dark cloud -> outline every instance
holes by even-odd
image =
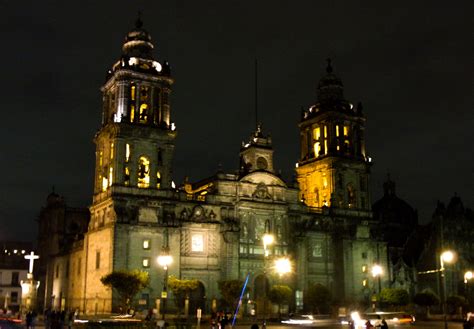
[[[258,96],[259,118],[273,138],[276,165],[289,181],[299,152],[297,124],[301,107],[313,103],[317,83],[324,71],[326,57],[333,58],[335,72],[343,79],[346,97],[354,103],[362,100],[367,118],[367,147],[374,160],[371,185],[373,202],[382,194],[381,187],[388,171],[397,183],[398,194],[419,210],[422,222],[428,220],[438,198],[446,202],[456,191],[468,206],[472,204],[474,179],[472,146],[473,90],[472,1],[462,1],[450,4],[443,1],[399,1],[391,4],[379,1],[181,1],[30,1],[26,3],[2,2],[0,6],[0,32],[2,73],[0,82],[1,138],[0,169],[3,177],[0,192],[0,238],[33,239],[36,229],[35,219],[53,184],[72,206],[88,206],[91,200],[94,150],[92,139],[100,124],[101,99],[100,88],[107,70],[119,56],[124,35],[133,25],[138,10],[142,11],[146,29],[152,34],[158,60],[170,60],[176,81],[173,92],[172,117],[179,130],[175,158],[175,180],[180,183],[186,174],[195,181],[215,172],[220,164],[228,171],[237,169],[240,143],[247,138],[254,126],[254,60],[258,57],[259,83]]]

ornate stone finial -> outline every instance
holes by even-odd
[[[326,70],[327,73],[329,74],[333,72],[333,69],[331,65],[331,60],[332,59],[328,58],[326,59],[328,64]]]
[[[135,22],[135,26],[137,29],[141,29],[143,25],[143,21],[141,19],[142,14],[141,11],[138,11],[138,16],[136,21]]]

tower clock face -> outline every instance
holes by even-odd
[[[258,157],[257,160],[257,168],[260,169],[267,169],[268,165],[267,160],[263,157]]]

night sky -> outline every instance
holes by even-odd
[[[355,104],[361,100],[367,120],[366,137],[368,154],[374,159],[371,180],[372,203],[383,195],[382,186],[388,172],[397,185],[397,195],[419,210],[420,222],[428,222],[438,199],[446,203],[456,192],[467,206],[474,206],[473,133],[474,114],[473,89],[474,56],[473,45],[473,1],[255,1],[158,1],[69,1],[0,1],[0,62],[2,66],[0,84],[0,173],[0,240],[32,240],[36,238],[36,219],[53,185],[70,206],[85,207],[91,204],[95,149],[92,140],[101,123],[101,86],[105,81],[105,73],[119,57],[124,37],[133,27],[138,11],[153,39],[156,60],[170,62],[175,80],[172,101],[172,121],[176,123],[178,131],[174,165],[174,180],[179,185],[187,174],[192,182],[213,175],[220,165],[226,171],[238,170],[240,145],[255,128],[254,61],[258,59],[258,109],[265,133],[271,133],[275,152],[275,167],[280,168],[285,179],[290,182],[299,153],[298,125],[301,107],[310,105],[315,101],[317,83],[325,72],[326,58],[331,57],[335,73],[343,80],[346,98]]]

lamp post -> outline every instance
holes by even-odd
[[[169,253],[168,238],[168,233],[166,228],[165,242],[162,248],[161,254],[159,255],[157,260],[159,265],[163,267],[164,273],[163,284],[163,288],[161,296],[162,303],[163,307],[162,316],[162,320],[165,320],[166,306],[167,295],[168,277],[168,267],[172,262],[173,261],[172,257]]]
[[[464,275],[465,292],[465,296],[467,301],[470,307],[470,301],[468,288],[468,281],[472,279],[474,275],[472,271],[466,271]]]
[[[381,278],[380,278],[383,273],[383,270],[381,266],[377,264],[374,264],[372,268],[372,276],[375,278],[377,278],[378,284],[378,294],[382,293],[381,292]]]
[[[282,276],[286,274],[291,273],[292,269],[292,265],[290,259],[286,257],[283,257],[275,259],[274,264],[274,269],[281,279]],[[281,305],[279,305],[278,310],[279,316],[279,320],[281,320]]]
[[[443,305],[444,325],[444,329],[448,329],[447,318],[447,299],[446,284],[446,280],[444,264],[453,262],[454,258],[454,254],[453,252],[448,250],[441,253],[440,258],[440,273],[442,281],[443,293]]]
[[[374,279],[377,279],[377,283],[378,289],[377,294],[378,292],[378,299],[380,299],[381,287],[381,276],[383,272],[383,271],[382,267],[378,264],[374,264],[371,269],[371,272]],[[372,306],[374,313],[375,311],[375,307],[377,300],[375,293],[374,294],[372,298]]]
[[[266,309],[267,289],[267,284],[266,265],[267,267],[266,261],[269,254],[269,250],[268,247],[274,243],[274,238],[273,234],[265,233],[263,237],[264,255],[264,264],[263,268],[264,284],[264,288],[263,309],[263,321],[262,325],[263,329],[267,328],[266,327]]]

